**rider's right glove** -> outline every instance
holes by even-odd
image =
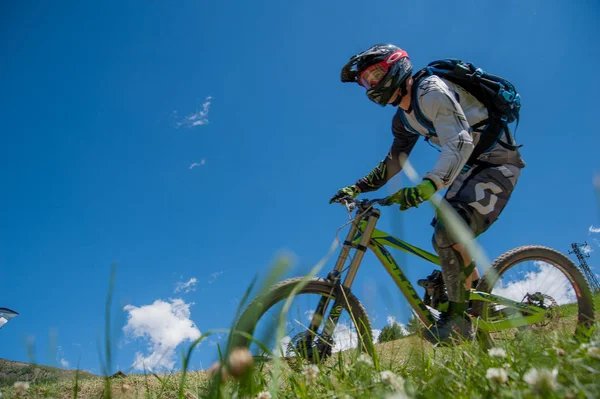
[[[329,200],[330,205],[331,204],[340,200],[345,197],[350,197],[354,198],[360,193],[360,189],[355,185],[351,185],[346,187],[339,189],[337,193]]]
[[[430,199],[436,193],[436,188],[432,181],[428,179],[424,179],[421,183],[414,187],[407,187],[402,189],[378,202],[382,205],[387,206],[394,204],[399,204],[401,212],[413,207],[418,207],[419,204]]]

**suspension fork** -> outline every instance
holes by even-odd
[[[346,302],[346,298],[340,286],[340,276],[346,262],[351,249],[355,247],[356,251],[354,258],[349,266],[349,270],[342,285],[349,291],[358,271],[358,269],[366,251],[376,224],[380,215],[380,211],[376,209],[371,209],[366,215],[359,217],[358,213],[352,224],[334,268],[328,275],[327,279],[333,283],[333,293],[335,297],[335,301],[331,310],[325,322],[325,326],[322,335],[326,340],[330,341],[342,312],[343,308],[342,304]],[[322,296],[315,312],[313,316],[309,330],[313,336],[323,320],[324,313],[331,301],[331,296]],[[365,219],[368,220],[362,233],[361,239],[357,245],[353,243],[355,235],[359,229],[360,222]]]

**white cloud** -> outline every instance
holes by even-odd
[[[600,233],[600,227],[595,227],[592,225],[590,225],[589,230],[588,228],[590,234],[591,233]]]
[[[591,254],[589,253],[593,252],[593,248],[591,246],[587,245],[586,245],[582,247],[582,250],[584,254]]]
[[[193,162],[189,167],[189,169],[193,169],[193,168],[198,166],[202,166],[206,164],[206,161],[203,157],[199,163],[197,162]]]
[[[379,336],[381,332],[381,330],[379,329],[374,329],[372,332],[373,341],[374,343],[378,343],[379,341]]]
[[[358,336],[354,326],[351,327],[348,323],[339,323],[336,327],[333,337],[335,343],[332,352],[342,351],[358,347]],[[377,342],[381,330],[377,329],[372,329],[372,336],[375,343]]]
[[[501,296],[517,301],[521,301],[527,292],[531,294],[539,291],[552,297],[559,305],[576,302],[576,295],[569,281],[561,271],[554,267],[543,262],[535,261],[535,265],[538,267],[538,271],[531,271],[523,274],[523,278],[515,281],[511,281],[504,286],[495,286],[492,293]]]
[[[200,332],[190,317],[190,304],[186,303],[181,299],[170,299],[170,303],[158,299],[152,304],[139,307],[127,304],[123,309],[129,313],[127,323],[123,329],[126,335],[147,340],[149,352],[145,357],[141,352],[136,353],[132,368],[140,370],[146,369],[153,370],[163,368],[172,369],[175,363],[176,351],[177,346],[186,341],[192,341],[200,337]]]
[[[64,352],[62,346],[59,345],[57,348],[56,355],[56,359],[60,365],[60,366],[64,368],[68,368],[69,366],[69,362],[65,359]]]
[[[209,123],[208,116],[209,110],[212,100],[212,96],[207,96],[203,104],[202,105],[202,109],[186,117],[182,122],[178,123],[178,127],[184,125],[190,127],[201,126]]]
[[[176,284],[175,293],[181,292],[188,293],[195,290],[195,286],[197,282],[196,278],[192,277],[189,281],[185,282],[179,282]]]
[[[275,356],[286,356],[288,355],[293,357],[295,355],[292,350],[290,354],[287,353],[288,349],[288,345],[291,341],[291,337],[287,335],[286,335],[279,341],[279,345],[275,344],[273,348],[271,349],[271,353]]]
[[[223,271],[218,271],[220,272],[215,272],[210,275],[211,277],[208,282],[210,284],[214,282],[219,276],[223,274]]]

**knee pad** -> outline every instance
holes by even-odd
[[[437,215],[434,219],[431,224],[434,228],[434,232],[433,243],[434,247],[449,247],[457,243],[458,241],[452,237],[449,231],[445,228],[441,219]],[[457,203],[453,203],[452,206],[457,215],[464,221],[468,229],[472,230],[471,223],[472,215],[470,211],[462,206],[462,204]]]
[[[435,250],[439,256],[441,265],[443,278],[445,283],[450,301],[457,302],[464,302],[466,297],[464,286],[466,278],[464,274],[464,262],[459,252],[452,247],[456,242],[450,238],[448,234],[439,221],[436,225],[432,239],[432,243]]]
[[[462,257],[459,252],[452,247],[456,242],[448,234],[445,228],[438,222],[435,227],[434,233],[432,239],[433,248],[439,256],[441,261],[442,265],[458,268],[458,270],[463,270],[463,263]]]
[[[432,239],[432,243],[435,250],[439,253],[439,249],[452,247],[458,242],[452,238],[446,228],[442,225],[441,221],[438,220],[434,227],[434,231]]]

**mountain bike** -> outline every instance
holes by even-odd
[[[375,228],[381,212],[376,206],[379,200],[359,200],[348,198],[344,203],[350,217],[350,227],[334,266],[325,277],[298,277],[279,282],[251,301],[234,326],[232,345],[248,347],[255,356],[268,358],[278,354],[285,358],[299,358],[314,363],[322,361],[338,351],[354,348],[374,356],[373,331],[366,309],[351,290],[365,253],[370,250],[375,254],[404,297],[424,329],[430,328],[443,308],[445,291],[439,269],[426,279],[419,280],[418,284],[426,289],[425,298],[421,299],[414,287],[388,249],[393,248],[418,257],[438,267],[441,263],[438,256]],[[496,337],[518,334],[529,328],[539,328],[557,323],[563,313],[576,315],[574,322],[565,324],[578,337],[590,338],[594,321],[594,303],[590,289],[583,275],[570,259],[557,250],[543,246],[527,245],[507,251],[494,261],[474,288],[470,290],[470,308],[468,312],[481,343],[489,348]],[[285,334],[280,341],[273,341],[276,326],[284,322]],[[282,321],[282,316],[290,316],[289,320]],[[287,309],[282,314],[283,305],[287,303]],[[299,301],[294,306],[290,305],[292,301]]]

